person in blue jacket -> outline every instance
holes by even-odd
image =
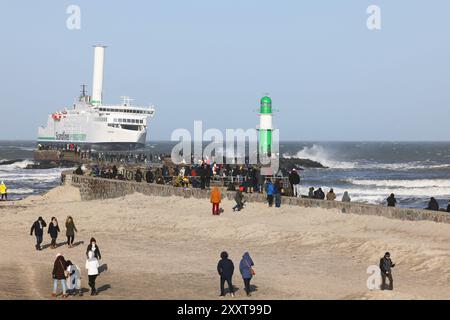
[[[268,202],[269,207],[271,207],[273,206],[274,192],[274,186],[271,180],[269,178],[266,183],[267,200]]]
[[[248,252],[245,252],[240,262],[239,268],[243,279],[247,296],[251,296],[250,291],[250,282],[254,274],[254,270],[252,268],[254,265],[253,261],[250,256]]]

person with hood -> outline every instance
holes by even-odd
[[[308,198],[312,199],[315,198],[315,194],[314,187],[310,187],[309,190],[308,194]]]
[[[153,172],[149,169],[148,169],[145,175],[146,182],[149,183],[153,183],[154,181],[154,176]]]
[[[275,182],[274,187],[274,194],[275,206],[276,208],[280,208],[281,206],[281,200],[283,185],[281,180],[279,179],[278,178]]]
[[[51,220],[50,224],[49,222],[48,233],[51,238],[51,248],[54,249],[56,248],[56,240],[60,231],[60,229],[56,217],[52,217]]]
[[[94,257],[98,259],[99,260],[101,260],[101,254],[98,246],[96,242],[96,239],[92,237],[86,251],[86,255],[87,257],[90,255],[88,255],[90,251],[94,252]]]
[[[392,273],[391,269],[396,265],[391,261],[389,252],[386,252],[384,256],[380,261],[380,265],[379,265],[381,272],[382,279],[381,290],[385,290],[386,288],[386,278],[390,279],[389,280],[389,285],[388,290],[393,290],[393,280]]]
[[[351,199],[347,191],[344,192],[344,193],[341,201],[344,202],[351,202]]]
[[[274,186],[271,180],[269,178],[266,183],[266,187],[267,199],[269,207],[271,207],[273,206],[274,192]]]
[[[68,276],[66,281],[67,289],[70,295],[71,294],[76,295],[78,292],[79,296],[83,295],[81,288],[81,272],[78,266],[74,264],[69,260],[67,262],[67,274]]]
[[[325,194],[322,189],[323,188],[319,188],[315,191],[314,192],[314,198],[320,200],[324,200],[325,198]]]
[[[232,278],[234,271],[234,266],[233,261],[228,258],[228,253],[224,251],[220,254],[221,259],[218,263],[217,268],[217,270],[220,276],[220,296],[225,296],[225,292],[224,288],[225,282],[227,282],[229,290],[230,293],[233,298],[234,296],[234,288],[232,284]]]
[[[88,258],[86,261],[86,268],[88,271],[88,282],[89,286],[91,289],[91,295],[97,295],[95,284],[96,279],[99,273],[98,269],[99,267],[99,263],[97,259],[96,257],[95,259],[94,252],[89,250],[88,254]]]
[[[44,221],[42,217],[39,217],[33,224],[30,231],[30,236],[32,236],[34,232],[34,234],[36,238],[36,244],[35,246],[36,250],[41,250],[41,244],[43,241],[43,232],[45,227],[47,226],[45,221]]]
[[[1,181],[0,184],[0,198],[1,196],[0,200],[5,200],[6,202],[7,198],[7,187],[4,182],[5,181]]]
[[[289,175],[289,180],[291,187],[292,192],[294,197],[300,197],[300,177],[298,173],[294,167]]]
[[[250,282],[252,278],[255,273],[252,267],[254,264],[248,252],[245,252],[240,262],[239,268],[243,279],[247,296],[251,296],[250,291]]]
[[[72,248],[73,246],[75,234],[75,232],[78,232],[77,228],[76,228],[72,217],[70,216],[68,216],[65,223],[67,240],[67,244],[69,248]]]
[[[211,192],[210,197],[210,201],[212,204],[212,214],[215,215],[219,215],[220,213],[220,208],[219,208],[222,198],[221,192],[220,191],[218,187],[214,187]]]
[[[235,210],[240,211],[244,206],[244,198],[243,193],[244,187],[241,187],[236,191],[234,199],[236,203],[236,204],[233,208],[233,212],[237,211]]]
[[[397,202],[396,198],[395,197],[394,193],[390,193],[392,194],[386,199],[387,203],[387,206],[390,207],[395,207]]]
[[[138,182],[142,182],[143,175],[140,169],[137,169],[136,173],[135,174],[135,181]]]
[[[52,297],[56,297],[57,295],[57,291],[58,281],[60,282],[62,287],[63,293],[62,297],[65,298],[67,297],[66,290],[67,265],[68,267],[67,263],[65,259],[61,253],[57,253],[52,273],[53,283],[53,290]]]
[[[426,209],[428,210],[439,211],[439,205],[435,198],[433,197],[431,197],[430,202],[429,200],[428,207]]]
[[[327,194],[326,197],[327,201],[334,201],[336,198],[336,193],[335,195],[334,191],[332,187]]]

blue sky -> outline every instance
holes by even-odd
[[[153,1],[7,1],[1,0],[0,34],[2,41],[0,53],[0,139],[34,139],[39,125],[45,123],[47,114],[72,104],[79,93],[79,85],[86,82],[91,90],[92,75],[93,43],[107,44],[104,86],[104,101],[111,103],[120,102],[120,96],[129,95],[139,104],[155,103],[158,111],[150,126],[149,140],[168,140],[172,131],[177,128],[193,129],[193,120],[204,120],[204,128],[249,128],[257,125],[258,99],[266,92],[270,93],[277,111],[274,122],[283,140],[450,140],[450,18],[450,4],[449,0],[417,1],[395,0],[298,1],[231,0],[223,1],[200,0],[182,1],[167,0]],[[372,32],[366,28],[367,8],[371,3],[381,7],[382,30]],[[72,4],[81,6],[81,30],[66,29],[67,7]]]

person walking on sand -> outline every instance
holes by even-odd
[[[347,191],[344,192],[344,193],[341,201],[344,202],[351,202],[351,199]]]
[[[395,197],[394,193],[390,193],[392,194],[386,199],[387,203],[387,206],[390,207],[395,207],[397,202],[396,198]]]
[[[274,186],[271,180],[269,178],[266,183],[266,190],[267,196],[268,206],[271,207],[273,206],[274,192]]]
[[[67,262],[67,289],[69,294],[77,295],[77,292],[81,297],[83,294],[81,288],[81,273],[79,267],[71,262],[69,259]]]
[[[67,267],[67,263],[65,259],[61,253],[57,253],[52,273],[53,281],[53,290],[52,297],[56,297],[57,296],[57,292],[58,280],[61,284],[63,293],[61,297],[66,298],[67,297],[66,290],[66,281],[67,275],[66,271]]]
[[[52,217],[51,220],[50,224],[49,222],[48,233],[51,238],[51,248],[54,249],[56,248],[56,240],[60,231],[60,230],[57,219],[54,217]]]
[[[3,181],[1,181],[0,184],[0,200],[3,201],[3,200],[7,201],[7,189],[8,191],[7,187]]]
[[[233,298],[234,296],[234,288],[232,284],[232,278],[234,271],[234,265],[232,261],[233,260],[228,259],[228,253],[224,251],[220,254],[221,259],[218,263],[217,268],[217,270],[220,276],[220,296],[225,296],[225,292],[224,288],[225,282],[227,282],[229,290],[230,293]]]
[[[30,235],[32,236],[34,232],[34,234],[36,238],[36,244],[35,246],[36,250],[41,250],[41,243],[43,242],[43,238],[44,228],[47,226],[45,221],[44,221],[42,217],[39,217],[33,224],[30,231]]]
[[[72,217],[70,216],[68,216],[65,223],[67,240],[67,244],[69,248],[72,248],[73,246],[75,234],[75,232],[79,232],[78,231],[74,223],[74,221]]]
[[[220,213],[220,208],[219,208],[222,198],[221,200],[222,196],[221,193],[218,187],[214,187],[211,192],[210,197],[210,201],[212,204],[212,214],[215,215],[219,215]]]
[[[97,258],[95,258],[94,253],[93,251],[89,251],[88,254],[88,258],[86,261],[86,268],[88,271],[88,282],[89,286],[91,289],[91,296],[93,295],[97,295],[95,284],[96,279],[99,273],[98,269],[99,267],[99,263]]]
[[[240,262],[239,268],[243,279],[247,296],[251,296],[250,289],[250,282],[252,278],[255,273],[252,267],[254,264],[248,252],[245,252]]]
[[[96,259],[101,260],[101,255],[100,250],[96,242],[96,239],[92,237],[86,251],[86,255],[88,258],[90,250],[91,251],[94,252],[94,256]]]
[[[332,187],[327,194],[326,197],[327,201],[334,201],[336,198],[336,193],[335,195],[334,191]]]
[[[244,201],[243,203],[244,198],[243,193],[244,187],[238,187],[240,188],[236,191],[234,199],[236,203],[236,205],[232,208],[233,210],[234,213],[236,210],[239,211],[244,208]]]
[[[387,288],[389,290],[393,290],[393,285],[392,268],[396,265],[391,261],[389,252],[386,252],[384,256],[380,261],[380,267],[382,279],[381,290],[385,290],[386,289],[386,278],[390,279],[389,280],[389,285]]]

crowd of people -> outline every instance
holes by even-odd
[[[70,295],[83,295],[81,284],[81,272],[79,267],[71,261],[66,259],[61,253],[57,253],[52,272],[53,286],[52,297],[57,297],[58,284],[61,284],[62,293],[62,297],[66,298]],[[101,257],[100,249],[95,238],[91,238],[86,250],[86,258],[85,267],[87,271],[88,279],[88,284],[91,290],[91,295],[97,295],[96,283],[96,279],[99,274],[99,270],[100,266],[99,261]],[[47,226],[47,222],[40,216],[31,226],[30,234],[36,236],[36,243],[35,248],[39,251],[43,249],[41,245],[44,238],[44,231]],[[54,250],[58,247],[57,240],[58,236],[61,231],[56,217],[52,217],[48,227],[48,233],[51,239],[49,247]],[[67,240],[66,243],[69,249],[75,247],[74,240],[75,234],[77,231],[73,218],[69,215],[65,222]]]

